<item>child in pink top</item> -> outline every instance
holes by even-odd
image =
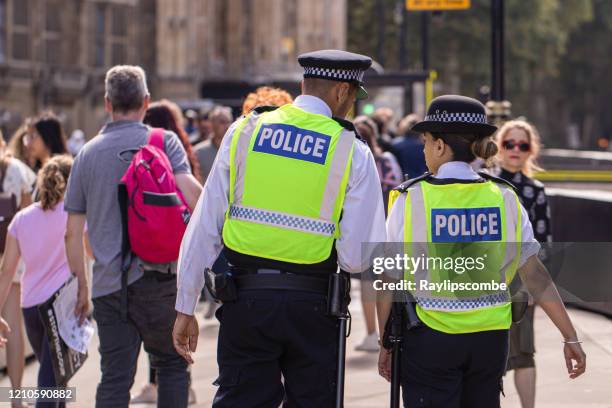
[[[20,257],[24,260],[25,270],[21,280],[21,304],[28,338],[40,365],[38,377],[38,387],[57,387],[55,379],[49,346],[48,338],[38,312],[38,306],[50,298],[67,280],[71,276],[67,261],[64,240],[66,229],[67,216],[63,208],[63,200],[73,160],[70,156],[56,156],[48,160],[40,171],[37,185],[40,196],[40,202],[35,203],[17,213],[9,226],[4,254],[0,268],[0,310],[6,300],[8,288],[15,274]],[[5,344],[4,333],[10,329],[4,320],[0,318],[0,347]],[[65,407],[64,403],[46,403],[44,407]]]
[[[8,234],[16,239],[19,245],[19,251],[25,265],[25,271],[21,280],[21,308],[27,308],[41,304],[51,297],[67,280],[70,276],[64,244],[64,238],[66,227],[67,214],[63,209],[63,200],[50,210],[43,210],[40,202],[35,203],[17,213],[9,226]]]

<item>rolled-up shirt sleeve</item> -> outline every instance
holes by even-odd
[[[367,146],[360,141],[356,141],[353,156],[347,189],[344,201],[342,216],[340,223],[340,236],[336,242],[336,246],[338,257],[338,263],[341,269],[350,273],[357,273],[362,272],[370,268],[374,248],[376,243],[384,243],[386,239],[384,206],[381,185],[373,155]]]
[[[540,243],[537,240],[534,235],[534,232],[527,211],[522,204],[520,204],[521,220],[521,245],[520,258],[518,268],[522,267],[529,258],[534,255],[537,255],[541,247]]]
[[[229,168],[231,139],[238,122],[235,122],[226,133],[223,140],[202,193],[199,198],[182,241],[178,262],[177,273],[178,277],[177,282],[178,289],[175,309],[179,312],[190,315],[194,314],[204,283],[204,270],[211,267],[223,249],[222,240],[222,232],[225,215],[228,207],[229,193]]]

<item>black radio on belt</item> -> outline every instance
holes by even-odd
[[[206,268],[205,273],[205,285],[215,300],[223,303],[236,301],[237,297],[236,285],[231,271],[225,271],[221,273],[215,273],[211,268]]]
[[[327,300],[327,315],[335,317],[342,317],[347,315],[348,311],[348,306],[350,302],[350,278],[347,272],[336,273],[330,274],[329,281],[329,286]]]

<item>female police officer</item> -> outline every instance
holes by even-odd
[[[566,366],[570,377],[575,378],[585,372],[585,355],[559,295],[545,268],[536,257],[539,248],[527,216],[510,184],[502,180],[474,172],[469,163],[477,157],[487,160],[496,154],[497,149],[490,136],[497,128],[487,124],[484,106],[476,100],[462,96],[446,95],[433,100],[423,121],[414,126],[413,130],[424,133],[424,152],[429,173],[399,186],[388,218],[388,242],[403,242],[403,253],[421,263],[401,266],[405,281],[413,283],[409,288],[416,301],[416,313],[422,324],[415,329],[403,331],[401,379],[405,407],[486,408],[500,407],[501,379],[506,362],[509,329],[511,322],[511,304],[507,286],[517,270],[537,302],[559,329],[563,337]],[[390,311],[391,297],[389,293],[381,293],[378,302],[378,315],[381,328],[385,326]],[[379,360],[379,373],[387,380],[390,376],[390,353],[382,347]]]

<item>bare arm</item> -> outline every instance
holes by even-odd
[[[66,253],[70,270],[76,277],[78,281],[78,298],[75,312],[81,323],[89,315],[89,298],[87,276],[85,266],[84,237],[84,228],[86,220],[85,214],[69,213],[67,223],[65,239]]]
[[[22,209],[32,204],[32,194],[28,192],[25,192],[21,194],[20,209]]]
[[[86,255],[91,259],[95,259],[93,254],[93,250],[92,250],[88,234],[89,233],[85,232],[83,238],[84,247]]]
[[[566,342],[578,342],[577,334],[555,285],[545,267],[536,255],[532,255],[518,271],[534,300],[544,311],[559,330]],[[565,344],[565,351],[566,365],[571,378],[575,378],[584,373],[586,366],[586,357],[579,343]],[[572,360],[576,360],[576,366],[573,365]]]
[[[0,310],[2,310],[9,292],[9,289],[15,275],[20,257],[20,252],[17,239],[9,233],[7,234],[4,252],[0,266]]]
[[[180,190],[185,198],[190,209],[193,212],[197,202],[202,190],[202,187],[192,174],[188,173],[181,173],[175,175],[177,185]]]
[[[542,308],[559,330],[565,340],[577,340],[577,335],[575,330],[556,287],[549,274],[546,268],[541,262],[536,255],[532,255],[519,270],[521,278],[534,298],[535,302]]]
[[[20,256],[20,253],[17,239],[7,232],[7,237],[4,252],[0,266],[0,310],[2,310],[6,301],[17,267]],[[0,347],[4,346],[7,340],[3,335],[5,331],[10,331],[10,328],[4,319],[0,317]]]

